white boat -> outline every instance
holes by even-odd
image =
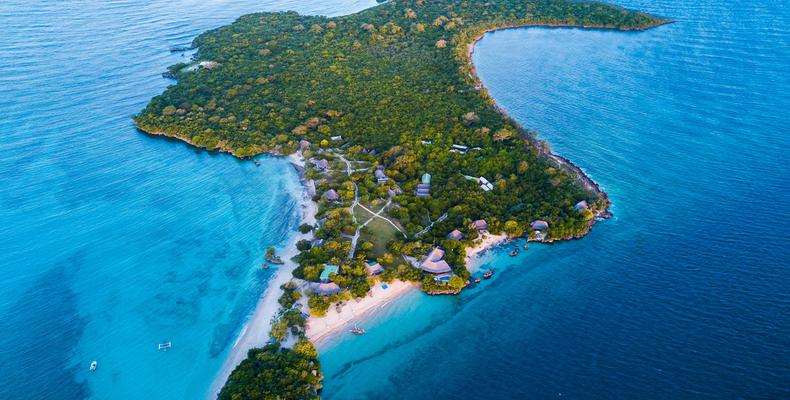
[[[97,360],[96,362],[95,360],[91,362],[90,367],[90,371],[92,372],[96,370],[97,368]]]
[[[158,349],[162,351],[166,351],[172,347],[172,344],[169,340],[168,342],[166,342],[158,344]]]

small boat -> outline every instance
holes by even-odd
[[[525,243],[524,250],[528,250],[529,248],[529,244],[527,243],[526,245]]]
[[[492,276],[494,272],[493,269],[489,269],[488,271],[484,273],[483,277],[484,279],[488,279]]]
[[[480,283],[481,281],[482,280],[478,277],[476,277],[474,281],[476,283]]]
[[[168,342],[166,342],[158,344],[158,349],[162,351],[166,351],[172,347],[172,344],[169,340]]]
[[[355,327],[350,330],[351,333],[357,335],[362,335],[366,333],[367,332],[363,329],[359,328],[355,326]]]
[[[263,269],[267,269],[269,268],[269,264],[265,263],[263,263],[262,266]]]
[[[97,360],[96,362],[95,360],[91,362],[89,371],[94,372],[97,368]]]
[[[470,285],[471,283],[471,281],[470,280],[466,280],[464,286],[466,287]]]
[[[512,257],[513,257],[519,254],[519,249],[520,248],[516,247],[508,254]]]
[[[259,160],[255,159],[254,162],[256,166],[260,166],[261,164],[261,162]]]

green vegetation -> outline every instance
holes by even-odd
[[[294,152],[303,140],[310,142],[302,150],[306,159],[323,160],[327,165],[306,170],[306,178],[315,180],[320,221],[313,235],[322,245],[300,242],[295,277],[316,282],[325,264],[339,265],[341,270],[329,278],[344,290],[332,296],[311,294],[307,302],[312,314],[323,315],[334,302],[367,295],[374,279],[367,276],[366,261],[374,259],[384,267],[380,280],[423,281],[423,289],[439,293],[458,292],[469,275],[463,263],[467,242],[445,239],[448,232],[458,228],[469,241],[478,235],[470,226],[473,219],[487,219],[489,232],[505,232],[512,236],[532,235],[530,222],[541,218],[550,224],[544,232],[549,240],[577,237],[588,231],[595,216],[604,214],[610,202],[565,161],[551,157],[547,145],[499,111],[476,77],[469,61],[469,46],[486,31],[510,26],[561,25],[638,30],[667,22],[659,18],[596,2],[500,0],[485,2],[462,0],[394,0],[347,17],[302,16],[292,12],[247,14],[230,25],[204,33],[194,40],[201,66],[179,64],[168,69],[179,81],[153,100],[134,120],[140,129],[150,133],[176,137],[203,148],[224,151],[242,158],[262,153],[285,154]],[[304,315],[295,305],[300,293],[289,285],[280,301],[282,308],[273,322],[272,337],[280,341],[292,335],[298,338],[293,350],[280,349],[278,343],[251,351],[248,358],[233,372],[219,399],[316,398],[321,376],[315,350],[304,337]],[[454,273],[448,283],[440,285],[409,264],[408,257],[420,258],[435,245],[440,245]],[[355,249],[350,248],[359,227],[372,213],[359,209],[348,211],[357,194],[359,204],[375,205],[374,212],[388,204],[381,215],[392,219],[397,229],[377,217],[364,228]],[[430,197],[417,197],[415,193],[422,174],[430,173]],[[590,208],[576,212],[573,206],[584,199]],[[481,187],[478,177],[484,177],[491,185]],[[266,259],[279,261],[271,248]],[[304,224],[299,231],[308,233],[313,228]]]
[[[457,227],[471,219],[486,218],[516,222],[522,231],[533,218],[551,222],[550,237],[560,238],[585,233],[589,222],[572,208],[576,202],[587,199],[593,212],[607,205],[577,183],[572,174],[543,157],[540,144],[514,121],[498,113],[486,90],[478,87],[467,54],[468,45],[485,30],[514,25],[546,24],[638,29],[662,23],[662,19],[600,3],[582,3],[553,0],[532,2],[509,0],[484,3],[456,0],[432,1],[392,1],[349,16],[331,18],[284,13],[262,13],[243,16],[233,24],[204,33],[194,40],[200,60],[218,62],[215,67],[176,72],[179,82],[152,100],[135,121],[145,131],[179,137],[201,147],[229,151],[241,157],[267,152],[281,154],[293,152],[301,138],[326,147],[336,145],[330,138],[338,134],[347,145],[378,152],[369,160],[385,166],[387,173],[405,192],[395,198],[400,207],[394,215],[411,235],[448,210],[452,216],[442,228]],[[431,197],[418,198],[413,195],[419,176],[427,170],[433,177]],[[495,189],[487,193],[462,175],[488,177]],[[464,154],[449,152],[452,143],[481,149]]]
[[[318,391],[321,387],[322,376],[320,372],[320,363],[317,358],[318,353],[314,346],[305,339],[299,339],[292,349],[281,349],[279,343],[270,344],[264,347],[250,350],[247,358],[233,371],[218,397],[219,400],[249,400],[272,399],[318,399]]]

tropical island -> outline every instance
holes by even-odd
[[[325,316],[333,305],[339,312],[346,302],[359,301],[392,283],[412,282],[431,294],[457,294],[470,283],[469,255],[509,239],[524,237],[532,241],[548,242],[583,237],[598,219],[609,217],[609,198],[581,170],[565,159],[551,153],[549,146],[500,110],[477,77],[471,59],[474,43],[487,31],[520,26],[568,26],[641,31],[670,21],[606,4],[562,1],[526,1],[398,0],[344,17],[303,16],[292,12],[247,14],[232,24],[200,35],[191,46],[198,49],[192,63],[175,64],[167,74],[179,81],[149,103],[134,121],[146,133],[177,138],[202,148],[250,158],[260,154],[291,155],[301,172],[306,192],[312,203],[309,221],[300,227],[299,254],[286,260],[287,282],[276,281],[279,309],[273,316],[270,333],[273,343],[261,349],[253,349],[232,374],[218,397],[238,399],[317,397],[320,392],[321,376],[316,350],[308,339],[309,318]]]

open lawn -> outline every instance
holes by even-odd
[[[369,222],[361,232],[360,241],[368,241],[374,244],[374,246],[371,252],[373,257],[376,258],[382,256],[387,250],[387,244],[391,241],[400,237],[399,233],[393,226],[383,219],[375,218]]]

